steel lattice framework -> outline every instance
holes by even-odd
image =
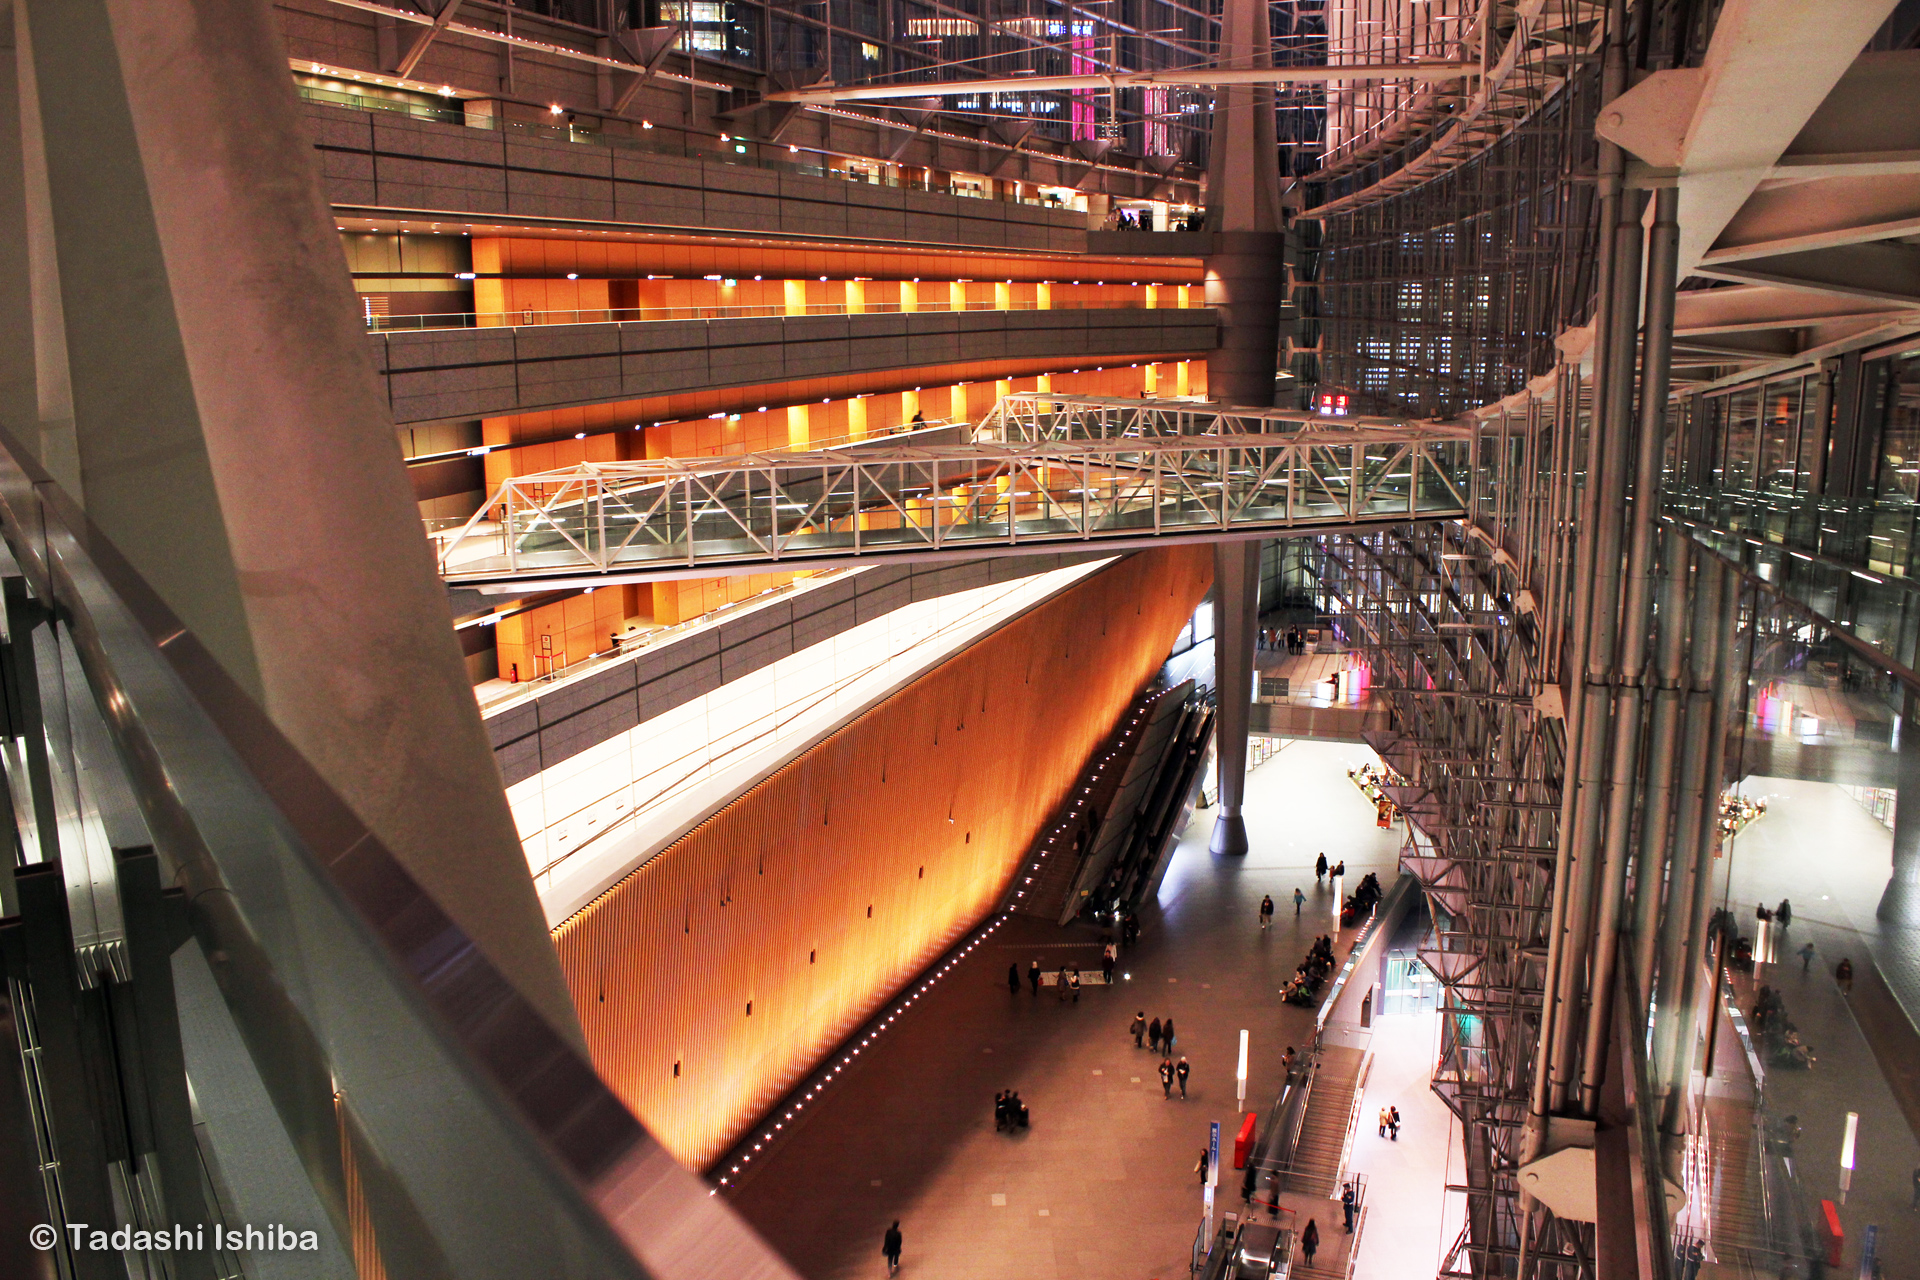
[[[1591,314],[1596,242],[1593,181],[1599,78],[1594,68],[1576,60],[1572,68],[1540,62],[1529,97],[1540,106],[1521,123],[1502,122],[1499,137],[1479,155],[1407,191],[1326,216],[1319,282],[1327,383],[1350,389],[1361,404],[1380,412],[1436,416],[1459,413],[1506,397],[1554,364],[1556,337]],[[1590,41],[1599,23],[1586,21],[1575,34]]]
[[[984,425],[975,444],[922,447],[887,445],[821,451],[587,465],[510,479],[440,553],[447,581],[480,586],[618,572],[629,575],[732,571],[748,565],[800,569],[876,556],[969,557],[1075,545],[1112,548],[1457,516],[1465,513],[1470,430],[1457,424],[1361,422],[1278,413],[1236,413],[1178,402],[1077,401],[1011,396]]]
[[[1421,879],[1436,929],[1421,958],[1443,986],[1443,1041],[1432,1087],[1461,1123],[1466,1215],[1441,1274],[1478,1277],[1511,1274],[1524,1251],[1539,1274],[1579,1275],[1592,1258],[1593,1226],[1523,1213],[1517,1174],[1540,1041],[1551,935],[1567,737],[1555,695],[1566,576],[1553,570],[1565,558],[1581,391],[1577,378],[1561,374],[1551,396],[1532,397],[1481,422],[1474,441],[1472,510],[1467,519],[1315,539],[1308,563],[1321,609],[1365,656],[1392,711],[1393,728],[1370,743],[1408,782],[1392,794],[1410,820],[1404,865]]]

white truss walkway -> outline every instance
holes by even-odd
[[[955,558],[1265,536],[1284,530],[1346,528],[1463,516],[1469,484],[1470,431],[1452,424],[1325,418],[1283,411],[1232,411],[1185,401],[1091,399],[1027,394],[1005,397],[975,432],[975,443],[934,446],[855,444],[826,450],[592,464],[509,479],[439,554],[447,582],[491,591],[753,571],[816,569],[876,558]]]

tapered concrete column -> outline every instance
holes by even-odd
[[[1209,848],[1216,854],[1245,855],[1249,847],[1242,811],[1244,796],[1255,644],[1259,611],[1259,541],[1216,542],[1213,605],[1217,708],[1216,723],[1216,767],[1219,807]]]
[[[1205,303],[1220,314],[1220,344],[1208,358],[1209,396],[1226,404],[1272,407],[1282,302],[1285,294],[1285,216],[1281,205],[1272,88],[1239,84],[1217,88],[1210,149],[1207,226],[1214,234],[1214,251],[1206,257]],[[1225,0],[1219,54],[1222,65],[1262,67],[1270,65],[1267,7],[1261,0]]]
[[[1920,698],[1908,691],[1901,716],[1897,765],[1897,796],[1893,845],[1893,872],[1876,912],[1879,918],[1905,926],[1920,924]]]
[[[89,515],[225,669],[517,990],[575,1045],[585,1046],[471,690],[384,398],[375,382],[333,219],[324,201],[273,14],[254,0],[37,0],[24,6],[24,123],[39,127],[83,502]]]
[[[1218,347],[1208,356],[1209,397],[1224,403],[1268,408],[1273,407],[1282,307],[1285,295],[1285,234],[1278,231],[1219,231],[1213,237],[1215,249],[1205,260],[1204,305],[1216,310],[1220,322]]]

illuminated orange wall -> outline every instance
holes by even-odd
[[[736,398],[714,407],[628,401],[483,419],[483,441],[492,449],[483,459],[488,490],[509,478],[591,462],[629,461],[646,458],[727,455],[884,433],[911,420],[915,405],[931,421],[953,416],[952,383],[940,380],[941,369],[908,371],[909,386],[927,380],[919,392],[888,390],[860,398],[863,408],[854,409],[854,396],[826,393],[802,402],[807,426],[797,435],[788,409],[793,385],[758,389],[769,409]],[[965,380],[965,417],[976,422],[989,411],[1002,391],[1040,390],[1040,378],[1048,378],[1046,389],[1068,394],[1120,396],[1207,394],[1206,361],[1190,360],[1187,387],[1177,386],[1179,362],[1112,366],[1104,369]],[[662,425],[635,431],[636,422],[661,421]],[[724,410],[736,404],[737,419]],[[694,406],[702,416],[685,415]],[[722,418],[703,416],[718,410]]]
[[[472,240],[473,270],[479,275],[564,276],[569,273],[604,279],[643,277],[650,274],[698,279],[711,274],[745,281],[758,274],[773,279],[801,279],[870,277],[876,280],[990,280],[1197,284],[1205,278],[1200,258],[1157,257],[1141,259],[1005,254],[991,252],[807,249],[762,245],[717,243],[710,237],[695,243],[475,236]]]
[[[1177,547],[1146,551],[1119,562],[975,644],[764,780],[556,929],[556,946],[598,1070],[678,1160],[696,1170],[714,1161],[834,1046],[992,908],[1029,842],[1128,703],[1152,675],[1210,584],[1210,548]]]
[[[526,680],[571,665],[612,647],[610,633],[623,629],[628,618],[647,613],[640,598],[645,589],[629,585],[602,588],[591,593],[583,593],[505,617],[495,627],[499,677],[512,680],[516,664],[519,680]]]

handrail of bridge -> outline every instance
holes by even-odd
[[[981,423],[982,437],[1005,441],[1027,441],[1187,436],[1231,436],[1337,430],[1343,437],[1360,438],[1374,433],[1384,440],[1403,437],[1411,429],[1441,431],[1441,424],[1415,423],[1396,418],[1331,416],[1303,410],[1230,406],[1213,402],[1163,398],[1143,399],[1055,394],[1047,391],[1015,392],[1003,396]]]
[[[1147,539],[1202,540],[1272,529],[1341,527],[1462,516],[1467,505],[1470,428],[1444,423],[1401,424],[1244,414],[1179,402],[1104,402],[1108,417],[1056,410],[1093,403],[1032,395],[1005,397],[969,444],[841,449],[589,464],[508,479],[439,554],[444,578],[466,584],[621,572],[626,578],[803,566],[864,556],[939,553],[979,557],[1031,546]],[[1240,427],[1231,434],[1184,434],[1179,425]],[[1134,425],[1114,435],[1127,411]],[[1269,430],[1244,430],[1255,419]]]

